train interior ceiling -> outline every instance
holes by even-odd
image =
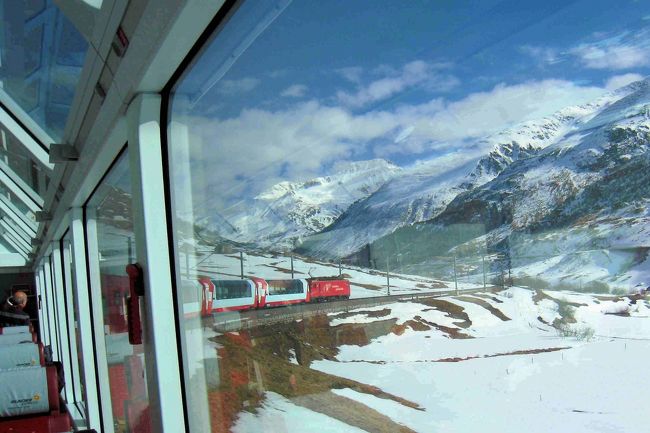
[[[650,398],[642,362],[650,353],[650,3],[631,0],[618,1],[615,16],[609,0],[440,2],[257,0],[0,0],[0,433],[437,432],[601,431],[638,432],[648,430],[640,414]]]

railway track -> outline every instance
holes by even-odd
[[[356,309],[373,307],[396,302],[415,301],[427,298],[458,295],[500,290],[499,287],[492,286],[486,288],[466,289],[457,291],[454,289],[391,295],[317,303],[299,304],[281,307],[239,312],[229,312],[213,313],[212,318],[212,328],[218,332],[228,332],[251,329],[256,327],[280,323],[284,323],[323,314],[346,312]]]

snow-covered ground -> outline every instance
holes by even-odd
[[[390,294],[403,294],[454,289],[455,285],[453,281],[445,281],[413,275],[401,274],[390,272],[387,279],[386,272],[382,270],[378,271],[345,264],[331,263],[324,261],[303,259],[295,255],[293,259],[293,274],[295,278],[321,277],[329,277],[341,274],[351,282],[351,298],[361,298],[386,295],[388,284],[390,284]],[[267,279],[284,279],[291,278],[292,258],[285,255],[257,254],[247,253],[218,254],[205,251],[196,258],[196,265],[190,267],[190,272],[222,279],[238,278],[242,275],[241,257],[244,261],[243,272],[244,276],[256,276]],[[480,288],[483,284],[460,279],[458,285],[459,290]]]
[[[413,408],[393,399],[383,398],[346,387],[332,390],[336,397],[358,403],[387,417],[406,431],[429,432],[635,432],[650,431],[644,415],[650,396],[646,363],[650,355],[650,302],[645,299],[636,300],[557,291],[537,292],[520,288],[512,288],[501,292],[438,298],[432,303],[401,302],[344,314],[330,313],[330,328],[341,329],[346,326],[366,326],[376,321],[396,320],[393,331],[372,339],[365,345],[341,345],[335,358],[312,361],[308,368],[365,384],[416,404]],[[330,431],[355,432],[360,430],[328,415],[326,410],[310,411],[289,397],[267,392],[263,404],[254,413],[242,412],[232,429],[236,432],[268,431],[298,431],[302,433]],[[470,338],[450,338],[455,330]]]

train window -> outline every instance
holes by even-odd
[[[236,280],[232,281],[224,280],[212,280],[215,287],[214,295],[214,299],[230,299],[251,297],[253,289],[253,287],[248,280]]]
[[[87,418],[86,411],[86,393],[84,379],[83,354],[81,344],[81,337],[80,333],[77,289],[75,279],[71,277],[75,274],[75,265],[72,254],[71,235],[70,231],[68,231],[61,242],[62,250],[62,259],[64,271],[65,301],[67,313],[69,350],[69,357],[71,376],[69,379],[73,395],[69,398],[68,403],[76,405],[77,411],[83,418],[76,421],[78,426],[84,424]]]
[[[608,0],[544,1],[325,1],[249,0],[229,3],[169,87],[167,138],[175,262],[188,417],[192,432],[259,431],[525,431],[598,430],[637,431],[646,426],[623,413],[641,412],[650,393],[619,373],[638,370],[638,355],[647,354],[650,329],[638,320],[650,314],[648,234],[650,191],[650,80],[650,2],[619,1],[614,20]],[[249,281],[253,296],[227,299],[226,281]],[[198,281],[203,291],[185,289],[184,281]]]
[[[128,151],[124,151],[99,185],[86,206],[87,219],[94,219],[96,226],[96,242],[99,252],[99,263],[90,264],[98,269],[103,316],[108,374],[114,431],[118,433],[151,432],[148,395],[145,374],[144,348],[142,344],[131,344],[129,340],[129,315],[127,311],[127,299],[130,287],[126,266],[135,261],[135,238],[133,230],[131,179],[129,169]],[[89,236],[94,231],[88,230]],[[88,246],[93,243],[89,239]]]
[[[303,293],[305,290],[302,280],[268,280],[268,291],[269,295],[294,294],[299,293]]]

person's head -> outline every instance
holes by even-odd
[[[27,295],[25,292],[21,291],[17,291],[11,296],[12,301],[11,303],[15,306],[22,309],[26,306],[27,302]]]

